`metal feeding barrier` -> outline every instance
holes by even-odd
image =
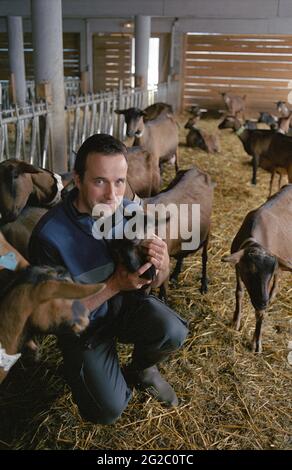
[[[0,112],[0,161],[11,158],[20,159],[35,165],[48,168],[52,168],[51,125],[51,114],[50,107],[44,102],[25,107],[16,107],[6,110]]]
[[[156,102],[161,101],[171,104],[175,110],[178,105],[178,82],[167,82],[149,90],[144,90],[137,88],[124,90],[120,84],[120,90],[76,97],[71,97],[71,102],[67,104],[66,108],[67,112],[67,126],[69,162],[69,169],[73,168],[76,153],[81,144],[91,135],[95,133],[108,133],[121,140],[125,139],[125,126],[123,116],[115,114],[115,109],[126,109],[132,107],[136,107],[142,109]]]
[[[76,153],[82,143],[91,135],[95,133],[107,133],[124,141],[125,135],[124,117],[115,113],[115,109],[126,109],[134,106],[142,109],[156,102],[161,101],[169,103],[176,109],[178,97],[178,82],[166,82],[150,90],[144,90],[137,88],[124,90],[121,82],[119,90],[83,95],[68,95],[66,101],[67,138],[68,150],[68,170],[73,168]],[[16,106],[10,109],[0,111],[0,161],[10,158],[22,159],[29,163],[53,170],[52,143],[52,107],[42,101],[23,108]]]

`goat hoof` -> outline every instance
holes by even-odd
[[[178,288],[178,279],[176,278],[170,278],[170,282],[172,286],[176,288],[177,286]]]
[[[236,322],[232,322],[232,325],[235,330],[238,331],[240,330],[240,323]]]
[[[201,284],[200,293],[202,294],[206,294],[208,291],[208,286],[207,284],[203,284],[202,286]]]
[[[25,351],[25,356],[28,362],[32,364],[38,364],[41,360],[41,355],[39,350],[33,350],[29,348],[28,347]]]
[[[253,353],[257,354],[261,354],[262,352],[262,346],[260,344],[252,343],[252,348],[251,348]]]

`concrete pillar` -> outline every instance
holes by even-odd
[[[15,94],[16,104],[20,106],[25,106],[26,100],[26,85],[25,72],[24,51],[23,30],[22,21],[22,17],[14,16],[9,16],[7,19],[8,39],[9,45],[9,56],[10,72],[13,76],[12,80],[15,87]]]
[[[93,41],[92,33],[90,25],[90,22],[87,18],[85,27],[86,35],[86,45],[87,61],[88,81],[89,91],[92,92],[93,90],[93,60],[92,39]]]
[[[83,20],[82,23],[82,28],[80,32],[80,80],[81,78],[80,85],[81,93],[86,95],[89,91],[89,76],[87,58],[87,29],[85,20]]]
[[[151,35],[151,17],[147,16],[137,15],[135,18],[135,85],[147,89],[148,79],[148,73],[149,51],[149,43]]]
[[[33,36],[34,58],[34,65],[36,88],[42,82],[49,82],[51,86],[52,102],[53,114],[52,121],[53,161],[53,170],[57,172],[64,172],[68,170],[67,156],[66,133],[65,110],[64,111],[65,101],[64,82],[63,59],[62,17],[62,0],[31,0],[32,30]]]

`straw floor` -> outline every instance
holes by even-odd
[[[251,166],[239,140],[231,131],[217,131],[218,119],[207,119],[200,122],[202,128],[220,133],[222,150],[220,155],[209,155],[202,151],[180,145],[181,167],[187,168],[194,164],[209,172],[216,183],[212,221],[212,234],[210,242],[208,272],[210,281],[208,294],[202,296],[199,291],[201,267],[200,253],[189,256],[185,261],[178,288],[171,290],[169,296],[170,305],[190,321],[190,332],[184,347],[160,368],[179,396],[180,406],[175,409],[166,409],[149,396],[136,391],[127,409],[115,425],[101,426],[83,422],[59,371],[61,359],[53,337],[46,337],[41,344],[41,363],[32,365],[25,359],[16,366],[0,389],[0,449],[177,449],[292,449],[292,401],[291,366],[288,362],[288,341],[292,341],[292,328],[291,273],[283,274],[280,283],[280,291],[271,306],[264,326],[262,355],[254,355],[249,348],[255,324],[254,312],[246,294],[244,302],[244,313],[241,331],[236,333],[230,325],[235,303],[234,293],[235,283],[234,268],[220,261],[221,257],[229,252],[232,240],[247,212],[263,203],[267,197],[269,175],[260,169],[258,186],[254,187],[250,184]],[[180,141],[184,144],[186,132],[183,127],[187,114],[180,116]],[[131,350],[121,346],[121,362],[128,361]],[[164,178],[166,184],[174,175],[174,168],[167,168]]]

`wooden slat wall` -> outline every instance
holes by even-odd
[[[132,39],[131,34],[113,34],[97,34],[93,35],[93,78],[94,92],[111,90],[119,87],[119,81],[123,79],[123,87],[131,87],[131,61]]]
[[[184,50],[183,89],[183,102],[184,108],[196,103],[208,108],[224,109],[221,92],[229,92],[240,95],[247,94],[247,105],[250,110],[275,111],[275,106],[274,102],[280,100],[287,101],[289,92],[292,86],[288,90],[288,84],[292,77],[292,35],[204,35],[195,35],[187,34],[185,38]]]
[[[9,78],[9,67],[8,48],[8,38],[7,33],[0,33],[0,80],[8,80]]]
[[[67,77],[80,77],[80,33],[63,33],[63,48],[64,70],[64,75]],[[0,33],[0,80],[8,80],[10,73],[9,69],[8,46],[8,37],[7,33]],[[34,79],[33,62],[33,56],[32,37],[31,33],[24,33],[24,47],[25,59],[26,79],[30,80]]]
[[[63,50],[64,72],[64,77],[80,77],[80,33],[63,33]]]

